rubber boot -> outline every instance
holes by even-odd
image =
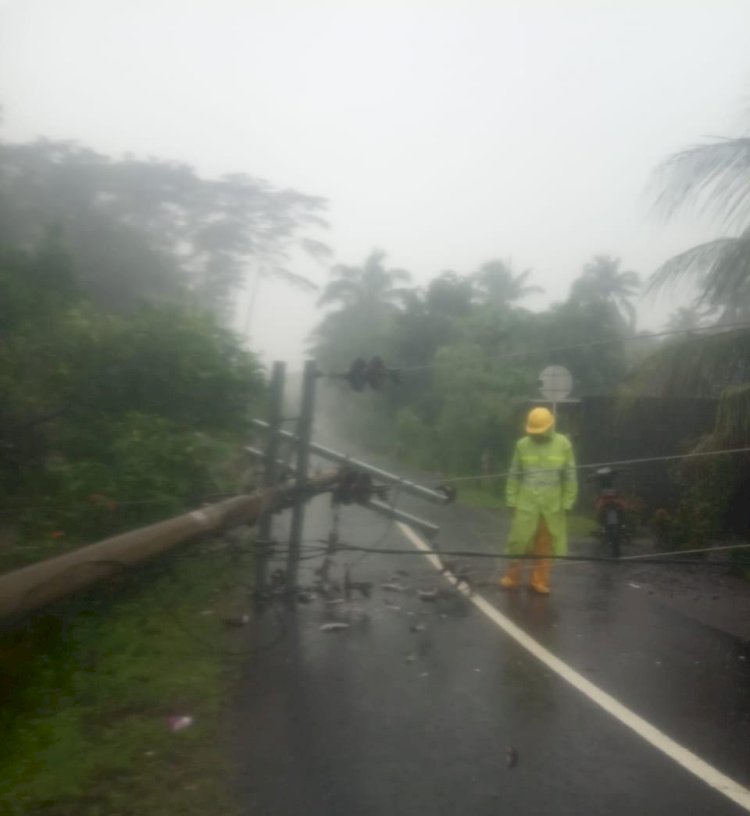
[[[520,561],[511,561],[505,573],[499,582],[499,586],[504,589],[515,589],[521,584],[521,575],[522,567]]]
[[[550,560],[536,560],[534,564],[530,581],[530,588],[539,595],[550,595],[549,583],[550,569]]]
[[[549,585],[551,568],[551,564],[549,560],[542,558],[537,558],[534,561],[530,582],[530,588],[537,593],[541,595],[550,595],[550,590]],[[552,539],[544,519],[542,519],[539,524],[534,542],[533,554],[536,556],[548,556],[552,551]]]

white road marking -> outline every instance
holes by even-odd
[[[457,586],[457,579],[450,573],[444,571],[443,576],[460,591],[488,618],[527,651],[592,701],[663,753],[705,783],[750,812],[750,790],[736,782],[672,739],[657,728],[584,677],[536,641],[479,594],[470,594],[466,588]],[[428,561],[438,570],[442,570],[442,564],[430,546],[411,528],[399,521],[397,526],[405,537],[418,549],[424,553]]]

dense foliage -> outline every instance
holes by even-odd
[[[121,530],[170,513],[229,487],[222,469],[245,427],[250,410],[263,398],[263,378],[257,362],[209,313],[185,306],[145,304],[122,316],[101,311],[79,286],[69,257],[55,241],[48,241],[36,251],[0,248],[0,302],[2,310],[0,345],[0,496],[6,535],[9,528],[27,545],[66,544]]]
[[[321,300],[322,305],[336,307],[325,315],[313,337],[316,356],[329,371],[345,371],[355,357],[382,356],[388,365],[403,371],[398,387],[365,396],[345,420],[360,440],[390,448],[415,464],[457,472],[478,472],[486,460],[504,461],[518,432],[518,409],[539,396],[537,378],[541,369],[550,364],[566,365],[574,375],[577,395],[610,393],[622,379],[628,363],[622,341],[633,333],[631,300],[638,282],[634,272],[619,272],[617,259],[600,256],[585,268],[582,276],[573,286],[568,301],[534,313],[518,305],[521,300],[538,289],[529,284],[530,272],[515,273],[508,263],[498,260],[486,262],[474,275],[463,276],[450,271],[437,276],[424,288],[403,288],[408,276],[401,270],[387,270],[382,253],[373,253],[361,267],[336,267]]]

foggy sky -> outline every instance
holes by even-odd
[[[391,264],[409,269],[420,282],[448,268],[466,274],[491,257],[511,257],[519,269],[530,267],[548,295],[528,302],[537,307],[563,296],[582,265],[594,252],[621,255],[625,266],[647,274],[672,253],[718,234],[703,220],[693,219],[666,226],[652,214],[645,188],[654,165],[672,151],[710,135],[736,135],[743,124],[750,71],[750,4],[744,0],[593,2],[470,2],[272,0],[0,0],[0,103],[4,109],[2,138],[13,141],[44,137],[78,140],[114,156],[126,152],[187,161],[203,173],[244,172],[329,199],[331,230],[322,236],[342,262],[357,263],[376,246],[388,251]],[[306,336],[317,318],[313,298],[276,283],[263,285],[251,337],[265,357],[300,361]],[[641,304],[641,327],[658,326],[675,303],[673,298],[657,307]],[[325,281],[325,269],[301,261],[296,270]]]

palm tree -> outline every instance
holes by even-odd
[[[579,303],[590,303],[595,302],[611,304],[625,319],[631,328],[635,326],[637,312],[631,300],[637,295],[641,283],[638,274],[631,270],[620,270],[620,259],[605,255],[596,255],[591,262],[584,265],[582,274],[572,285],[570,297],[571,301]]]
[[[331,307],[311,334],[311,350],[323,365],[340,370],[345,369],[356,356],[370,357],[384,351],[393,321],[400,311],[399,307],[410,303],[412,307],[420,307],[420,295],[413,290],[401,288],[396,284],[410,280],[410,276],[405,270],[385,268],[385,252],[376,250],[369,255],[361,266],[336,265],[330,271],[331,280],[324,288],[318,302],[318,306]]]
[[[711,308],[719,308],[731,315],[743,310],[741,305],[750,303],[750,137],[717,141],[692,147],[671,156],[657,168],[655,179],[662,189],[656,204],[669,217],[681,208],[691,204],[709,212],[722,227],[735,234],[719,238],[689,249],[666,261],[652,276],[650,287],[655,289],[674,284],[684,278],[692,278],[699,286],[701,303]]]
[[[531,269],[515,274],[510,260],[506,261],[495,259],[484,263],[473,277],[477,283],[477,287],[485,303],[495,306],[507,306],[515,303],[530,295],[544,291],[541,287],[527,284],[532,273]]]
[[[386,269],[384,263],[386,255],[383,251],[375,250],[366,259],[363,265],[358,267],[340,264],[333,267],[330,272],[333,279],[325,286],[318,302],[319,306],[337,305],[340,311],[347,310],[355,310],[371,314],[379,314],[394,311],[403,300],[406,290],[394,284],[408,282],[412,276],[403,269]]]

